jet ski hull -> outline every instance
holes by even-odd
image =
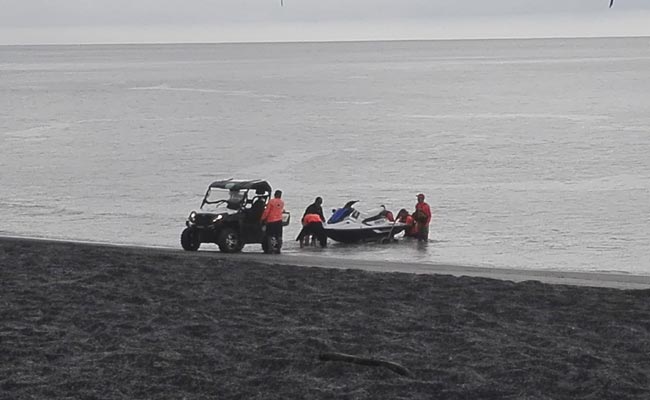
[[[357,200],[347,202],[343,207],[333,211],[333,215],[328,220],[324,227],[325,232],[329,238],[335,241],[345,243],[354,243],[387,240],[406,229],[406,225],[400,222],[395,222],[383,205],[376,209],[366,212],[358,211],[354,206]]]
[[[355,228],[338,228],[334,227],[330,228],[326,227],[325,232],[329,238],[335,241],[343,243],[357,243],[379,241],[383,239],[390,239],[395,235],[400,233],[404,230],[406,226],[398,223],[393,226]]]

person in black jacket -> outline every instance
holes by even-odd
[[[314,214],[318,215],[323,223],[325,222],[322,207],[322,199],[320,196],[315,199],[314,203],[308,206],[305,211],[303,215],[301,220],[304,226],[306,227],[305,216],[309,214]],[[315,244],[316,235],[312,235],[310,232],[304,235],[299,235],[301,247],[308,245],[311,239],[312,244]],[[326,236],[322,235],[318,235],[318,238],[321,242],[321,246],[324,247],[326,246]],[[322,231],[322,224],[321,229]]]
[[[304,213],[302,218],[303,218],[308,214],[318,214],[321,218],[322,221],[325,222],[325,219],[323,213],[322,207],[322,203],[323,201],[321,197],[316,197],[315,202],[307,207]]]

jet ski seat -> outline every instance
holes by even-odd
[[[361,221],[363,224],[367,224],[374,221],[382,219],[386,219],[386,216],[387,212],[385,206],[382,205],[381,207],[371,210],[366,213],[369,216]]]

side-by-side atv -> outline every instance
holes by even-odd
[[[278,251],[281,244],[267,236],[261,221],[262,214],[271,196],[272,189],[268,182],[262,180],[238,181],[230,179],[212,182],[209,186],[199,209],[190,213],[186,222],[186,226],[181,235],[181,244],[184,250],[191,251],[197,251],[202,243],[216,243],[222,252],[232,253],[241,251],[246,244],[260,243],[264,252],[271,252]],[[283,215],[283,226],[289,225],[290,214],[286,211]]]

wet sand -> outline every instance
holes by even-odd
[[[167,250],[0,238],[0,398],[165,399],[169,398],[262,399],[314,398],[395,399],[650,399],[650,289],[623,289],[619,287],[648,287],[646,277],[617,276],[611,285],[597,284],[614,275],[603,274],[584,275],[499,271],[491,275],[483,270],[450,266],[427,266],[427,274],[368,271],[394,269],[389,266],[350,261],[348,270],[344,261],[302,257],[244,255],[224,257],[212,252],[187,253]],[[398,364],[409,372],[404,376],[383,365],[362,365],[341,361],[321,361],[318,355],[337,352]],[[568,284],[543,284],[545,278]]]

